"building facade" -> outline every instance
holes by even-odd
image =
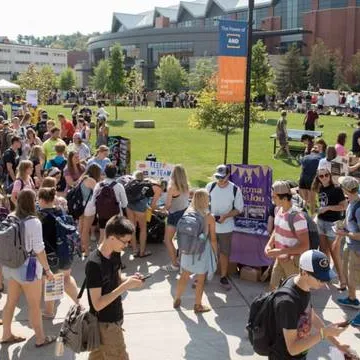
[[[100,59],[107,58],[111,47],[116,43],[120,42],[124,50],[126,68],[136,65],[141,65],[146,85],[151,89],[155,87],[155,77],[154,72],[162,56],[172,54],[176,56],[185,68],[189,68],[190,59],[194,57],[211,57],[217,55],[218,43],[218,19],[247,20],[248,15],[247,0],[198,0],[193,2],[181,1],[179,5],[166,8],[157,7],[150,11],[139,14],[132,14],[114,13],[110,33],[89,39],[88,48],[91,66],[96,65]],[[282,54],[294,43],[301,49],[304,55],[309,55],[312,46],[318,38],[322,38],[330,49],[339,49],[344,56],[344,60],[347,64],[360,47],[360,28],[360,0],[255,0],[254,23],[254,39],[264,39],[270,54]]]
[[[51,66],[56,74],[58,74],[67,67],[67,50],[47,48],[9,43],[0,43],[0,77],[10,81],[20,73],[26,71],[29,65],[33,64],[39,68],[47,65]]]

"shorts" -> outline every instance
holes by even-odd
[[[178,211],[177,211],[173,213],[170,213],[167,218],[167,225],[169,226],[176,227],[180,219],[183,215],[185,213],[186,209]]]
[[[281,283],[284,280],[292,275],[300,273],[299,272],[299,261],[300,255],[295,255],[292,259],[284,260],[280,259],[276,259],[273,268],[270,281],[270,288],[273,289],[278,287]]]
[[[308,131],[315,131],[315,123],[309,124],[305,123],[305,130]]]
[[[299,189],[311,190],[309,189],[311,189],[311,184],[312,186],[313,179],[310,179],[303,176],[301,176],[299,182]]]
[[[131,210],[135,212],[139,212],[142,213],[146,212],[148,205],[148,201],[146,197],[145,199],[138,201],[134,203],[128,203],[128,205],[127,207]]]
[[[3,265],[2,267],[3,271],[3,277],[8,280],[12,279],[19,283],[32,283],[28,281],[26,281],[26,277],[28,261],[27,259],[24,264],[17,268],[11,268]],[[42,279],[42,273],[43,269],[38,259],[36,259],[36,266],[35,277],[33,281],[40,280]]]
[[[99,228],[101,229],[105,229],[106,224],[109,219],[103,219],[99,218],[98,220]]]
[[[336,235],[332,228],[335,224],[335,222],[331,222],[320,219],[317,216],[316,222],[318,230],[319,235],[323,235],[327,237],[329,240],[334,241],[336,237]]]
[[[347,277],[349,287],[357,288],[360,284],[360,251],[355,251],[351,249],[349,249],[347,244],[346,243],[346,248],[344,249],[343,258],[343,269],[344,273]]]
[[[318,110],[323,110],[324,108],[324,106],[319,104],[317,107],[318,107]]]
[[[232,235],[233,233],[231,232],[229,233],[218,233],[216,234],[219,252],[224,255],[229,257],[231,253],[231,249]]]
[[[127,353],[123,334],[123,330],[119,323],[107,323],[99,322],[100,340],[101,344],[99,348],[90,352],[88,359],[91,360],[129,360],[129,357]]]

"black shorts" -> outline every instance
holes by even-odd
[[[299,182],[299,189],[303,189],[310,190],[311,188],[311,184],[312,186],[313,179],[311,179],[301,176]]]
[[[109,219],[105,219],[99,218],[98,220],[99,228],[101,229],[105,229],[106,224]]]
[[[308,131],[315,131],[315,123],[311,124],[309,124],[305,123],[305,130]]]

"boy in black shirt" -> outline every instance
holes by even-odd
[[[102,359],[113,360],[129,360],[124,341],[122,326],[123,320],[123,310],[122,306],[121,295],[128,290],[136,288],[141,288],[143,285],[142,275],[138,274],[128,277],[120,276],[121,262],[120,253],[123,251],[131,240],[134,228],[131,222],[125,218],[119,215],[114,215],[107,223],[105,229],[105,239],[99,246],[90,256],[86,266],[86,280],[90,312],[96,315],[99,321],[101,344],[99,348],[91,352],[89,356],[89,360],[98,360]]]
[[[315,312],[311,305],[311,290],[320,288],[327,282],[333,279],[336,275],[330,268],[329,261],[325,254],[316,250],[309,250],[301,255],[299,263],[300,269],[300,274],[289,279],[283,286],[291,289],[294,295],[283,294],[279,295],[274,299],[275,341],[269,360],[283,360],[298,359],[305,360],[309,350],[324,339],[328,340],[343,353],[348,353],[349,346],[340,344],[334,337],[337,337],[345,330],[346,326],[342,327],[341,324],[332,324],[326,327],[323,321]]]

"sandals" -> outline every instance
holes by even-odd
[[[57,338],[57,336],[46,336],[44,342],[41,344],[35,344],[35,347],[38,348],[45,346],[46,346],[55,342]]]
[[[176,309],[180,308],[181,303],[181,299],[176,299],[175,301],[174,299],[173,308]]]
[[[20,336],[18,336],[12,335],[11,337],[5,340],[2,340],[0,343],[0,344],[4,344],[5,346],[5,344],[9,345],[26,341],[26,338],[24,338]]]
[[[51,314],[42,313],[42,317],[47,320],[53,320],[55,317],[55,313]]]
[[[194,310],[195,314],[198,314],[207,312],[211,311],[211,308],[208,306],[199,304],[195,304],[197,305],[194,305]]]
[[[152,255],[152,252],[150,251],[145,251],[143,255],[140,255],[140,251],[139,251],[133,254],[134,259],[135,258],[144,258]]]

